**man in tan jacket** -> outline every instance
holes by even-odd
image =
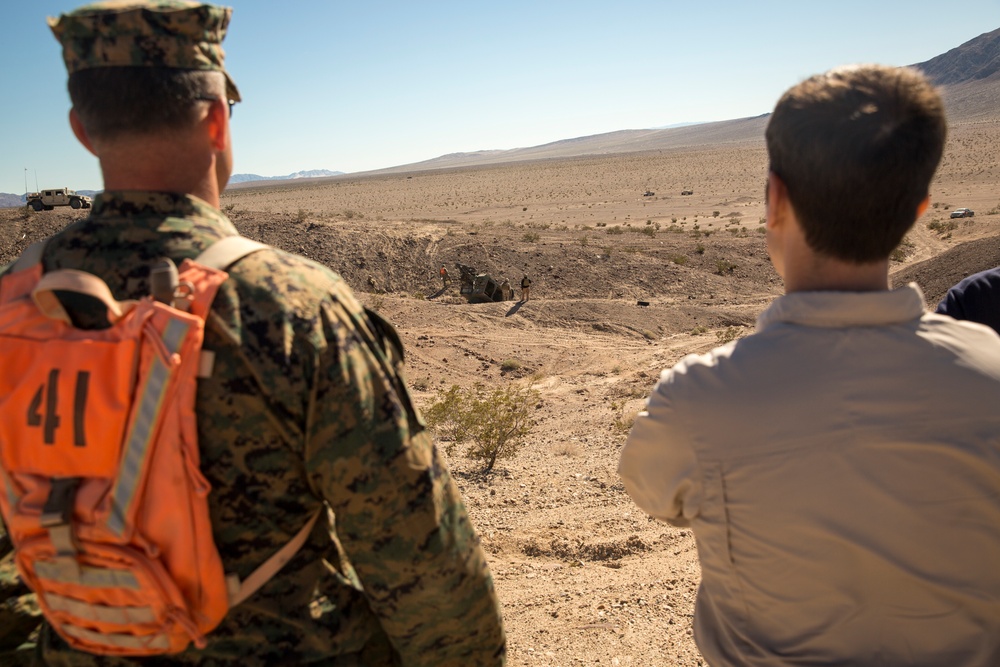
[[[916,284],[889,290],[888,256],[927,206],[929,185],[942,153],[946,130],[942,100],[920,73],[906,69],[866,66],[833,70],[792,87],[779,101],[768,125],[767,247],[787,292],[759,316],[755,334],[702,355],[688,357],[662,375],[629,436],[618,467],[627,491],[653,517],[694,529],[702,571],[694,621],[696,642],[710,665],[999,665],[1000,659],[1000,337],[987,327],[928,313]]]

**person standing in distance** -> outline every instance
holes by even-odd
[[[758,317],[756,333],[702,355],[690,355],[661,376],[622,451],[618,469],[628,493],[651,516],[694,530],[702,572],[694,619],[694,639],[710,666],[882,665],[987,667],[1000,664],[1000,342],[986,327],[927,312],[916,284],[889,290],[889,255],[927,206],[929,186],[943,151],[947,123],[941,98],[921,74],[912,69],[867,65],[832,70],[791,87],[779,101],[768,123],[767,247],[787,291]]]
[[[232,265],[206,323],[204,348],[216,353],[213,376],[199,381],[196,404],[203,473],[213,488],[210,498],[214,537],[226,569],[243,578],[285,544],[320,510],[321,518],[294,559],[249,599],[235,607],[208,637],[208,646],[142,664],[253,665],[300,664],[443,666],[504,665],[506,646],[499,605],[485,557],[455,484],[413,405],[402,375],[402,350],[392,327],[360,305],[340,277],[322,265],[276,249],[264,249]],[[220,196],[232,171],[231,108],[242,98],[223,64],[222,42],[232,9],[182,0],[120,1],[92,4],[50,20],[68,67],[72,130],[84,146],[99,159],[105,187],[89,215],[49,239],[42,262],[45,269],[74,268],[100,276],[120,301],[150,294],[149,269],[162,256],[179,263],[238,231],[219,210]],[[90,656],[72,651],[44,624],[37,646],[42,664],[126,664],[130,661]]]

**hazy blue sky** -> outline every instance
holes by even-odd
[[[280,175],[309,168],[353,172],[410,163],[454,152],[521,147],[604,132],[754,116],[770,111],[782,91],[808,75],[845,63],[870,62],[904,65],[926,60],[1000,26],[1000,0],[849,0],[818,2],[811,0],[726,0],[506,1],[234,0],[235,12],[225,44],[228,67],[245,101],[236,107],[233,122],[237,173]],[[60,50],[44,20],[81,4],[56,0],[4,0],[5,36],[0,43],[0,128],[0,192],[23,193],[26,173],[29,191],[40,187],[102,188],[96,160],[75,142],[66,120],[69,104]]]

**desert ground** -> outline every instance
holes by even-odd
[[[539,392],[534,429],[519,453],[486,474],[458,448],[447,458],[490,559],[508,630],[510,666],[697,665],[704,663],[692,639],[693,606],[700,574],[692,532],[651,520],[631,503],[616,474],[618,456],[633,419],[660,372],[687,354],[705,352],[725,340],[751,333],[756,316],[782,291],[782,283],[769,264],[762,227],[766,154],[761,140],[648,153],[527,162],[475,168],[351,177],[230,189],[221,204],[243,234],[320,261],[341,273],[362,300],[396,325],[406,346],[408,382],[424,409],[449,385],[528,383]],[[932,308],[950,285],[965,275],[1000,263],[1000,121],[954,125],[942,167],[931,188],[932,207],[915,225],[893,262],[894,282],[919,282]],[[51,233],[83,213],[70,210],[35,213],[12,209],[0,211],[0,264],[11,260],[28,243]],[[458,261],[517,284],[524,274],[534,280],[530,302],[469,304],[457,293]],[[973,208],[976,217],[951,221],[948,213],[957,206]],[[442,291],[437,270],[444,263],[456,280]]]

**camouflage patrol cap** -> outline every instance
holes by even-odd
[[[185,0],[109,0],[86,5],[57,18],[48,18],[48,24],[63,47],[63,56],[69,74],[82,70],[101,67],[149,67],[222,72],[226,77],[228,98],[239,102],[241,98],[233,81],[224,68],[224,52],[221,46],[233,9]]]

